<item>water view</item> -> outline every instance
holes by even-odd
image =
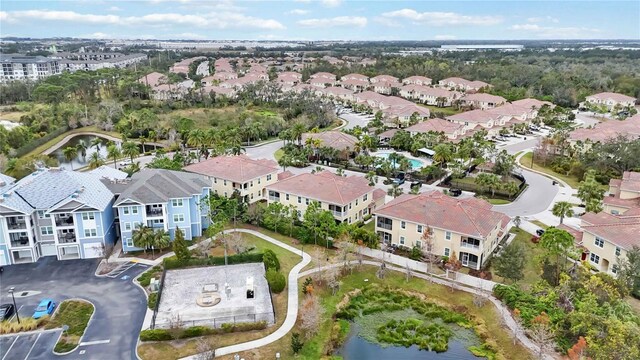
[[[108,165],[113,165],[113,160],[107,158],[107,147],[110,142],[109,140],[101,138],[101,143],[99,147],[91,146],[92,142],[98,137],[91,135],[79,135],[72,138],[69,141],[53,152],[50,156],[55,157],[58,161],[61,167],[71,170],[72,169],[78,169],[87,166],[93,153],[98,152]],[[65,158],[63,151],[66,147],[72,147],[76,148],[80,142],[84,142],[86,149],[86,156],[83,157],[80,152],[70,161]],[[143,150],[142,146],[138,146],[142,154],[144,150],[151,151],[154,147],[150,145],[145,145]],[[120,148],[122,142],[119,141],[114,143]]]
[[[410,158],[405,155],[409,161],[413,170],[416,170],[421,168],[425,166],[425,164],[423,161],[412,158]],[[391,153],[379,153],[374,155],[376,157],[384,159],[388,159]]]

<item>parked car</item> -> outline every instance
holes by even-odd
[[[537,228],[536,233],[538,236],[542,236],[545,232],[545,230],[543,229],[538,229]]]
[[[42,299],[39,304],[37,308],[36,308],[32,317],[35,319],[38,319],[44,316],[52,314],[54,310],[56,305],[54,301],[51,299]]]
[[[399,185],[401,185],[405,183],[405,179],[403,178],[395,178],[394,180],[393,178],[393,183]]]
[[[3,304],[1,305],[0,306],[0,321],[5,321],[11,318],[11,317],[14,313],[15,309],[13,304]]]
[[[412,188],[416,188],[414,187],[420,188],[422,184],[420,181],[413,181],[415,182],[411,182],[410,187]]]
[[[457,189],[453,188],[449,190],[449,192],[451,195],[456,197],[461,195],[462,194],[462,190],[461,189]]]

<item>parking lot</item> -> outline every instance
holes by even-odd
[[[79,260],[59,261],[54,258],[43,258],[36,263],[6,266],[0,278],[0,302],[4,304],[12,301],[8,293],[9,287],[15,287],[16,303],[21,318],[31,317],[36,306],[42,298],[51,298],[58,304],[65,299],[74,298],[81,298],[92,302],[96,308],[93,317],[77,350],[63,357],[70,359],[137,359],[135,352],[137,336],[143,323],[146,310],[146,299],[141,289],[132,283],[132,279],[147,267],[136,264],[114,278],[94,276],[98,260]],[[14,335],[0,336],[0,360],[30,359],[51,359],[57,357],[52,352],[61,330],[53,330]]]

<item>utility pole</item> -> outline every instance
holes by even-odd
[[[14,309],[18,323],[19,324],[21,323],[18,312],[18,310],[15,299],[14,294],[15,287],[11,287],[8,292],[10,293],[13,301]]]

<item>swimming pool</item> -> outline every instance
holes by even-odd
[[[425,166],[425,162],[415,159],[414,159],[407,157],[410,163],[413,170],[419,169]],[[391,153],[379,153],[374,155],[376,157],[380,158],[387,159]]]

